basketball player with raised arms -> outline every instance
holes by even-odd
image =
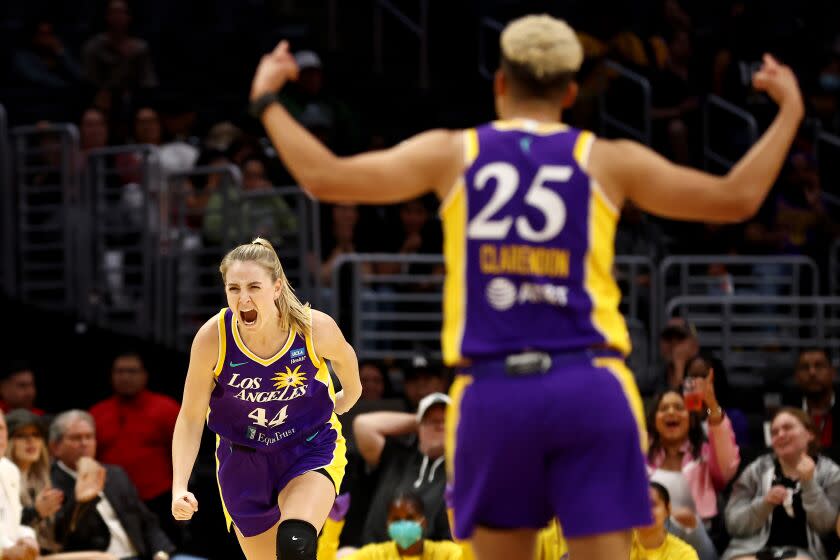
[[[200,328],[193,342],[181,409],[177,420],[173,440],[173,516],[179,520],[190,519],[199,505],[187,486],[199,447],[204,423],[217,435],[216,457],[217,477],[227,524],[233,526],[247,560],[315,560],[318,535],[338,493],[346,464],[346,445],[337,415],[348,411],[362,394],[356,356],[332,318],[299,302],[269,241],[258,239],[229,251],[220,266],[228,306]],[[329,360],[343,387],[336,394],[326,365]]]
[[[251,112],[260,117],[282,159],[301,186],[318,199],[333,202],[394,203],[435,191],[441,201],[446,269],[442,339],[444,360],[461,371],[450,392],[453,399],[448,422],[456,537],[471,539],[480,560],[532,559],[536,531],[556,515],[561,522],[572,560],[614,560],[629,557],[632,527],[651,524],[648,487],[643,456],[645,437],[642,403],[624,359],[630,350],[628,331],[618,309],[620,294],[611,274],[615,230],[624,200],[631,200],[646,212],[671,219],[737,223],[755,214],[779,172],[803,116],[803,104],[794,73],[768,55],[752,81],[757,90],[766,92],[779,106],[778,114],[762,137],[726,175],[720,177],[673,164],[642,145],[626,140],[606,140],[562,124],[562,111],[573,104],[578,89],[573,77],[583,61],[582,49],[573,30],[563,22],[545,15],[513,20],[501,33],[501,63],[493,84],[498,121],[466,130],[433,130],[419,134],[390,149],[348,157],[336,157],[292,118],[274,94],[298,72],[285,41],[262,59],[252,83]]]

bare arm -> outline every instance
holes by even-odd
[[[181,407],[176,421],[173,438],[173,496],[187,492],[188,482],[199,448],[214,381],[214,368],[219,357],[218,326],[218,318],[214,317],[206,322],[199,330],[193,342]]]
[[[296,121],[278,102],[268,107],[262,115],[262,122],[286,167],[301,185],[318,199],[333,202],[392,203],[412,199],[434,190],[442,198],[455,181],[463,166],[462,134],[456,132],[440,130],[424,132],[392,148],[345,158],[337,157],[314,136]],[[284,41],[271,53],[263,57],[252,84],[251,99],[256,99],[266,93],[277,91],[288,81],[297,78],[297,66]]]
[[[358,361],[354,350],[344,337],[334,320],[329,316],[319,311],[312,310],[312,319],[313,343],[320,356],[329,360],[342,386],[342,390],[336,394],[335,413],[340,414],[347,412],[357,401],[361,395],[362,388],[359,376]]]
[[[355,419],[353,425],[354,437],[359,451],[367,464],[371,466],[378,466],[385,444],[386,437],[403,435],[415,432],[417,428],[416,416],[412,413],[392,412],[373,412],[358,415]]]
[[[720,177],[674,164],[645,147],[632,141],[596,141],[591,154],[590,171],[603,187],[609,198],[619,207],[627,197],[649,213],[673,219],[721,222],[736,222],[745,220],[756,212],[776,179],[803,117],[804,110],[796,79],[790,69],[765,55],[764,65],[754,78],[755,89],[767,92],[779,105],[779,112],[770,127],[726,176]]]

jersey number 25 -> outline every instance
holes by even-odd
[[[520,176],[515,166],[505,162],[493,162],[482,167],[475,175],[475,188],[482,191],[492,179],[496,180],[496,187],[490,200],[475,216],[468,225],[467,234],[470,239],[497,240],[506,238],[511,228],[515,224],[517,234],[524,240],[534,242],[542,242],[552,239],[562,231],[566,221],[566,207],[561,197],[554,191],[545,185],[549,182],[567,182],[573,174],[573,168],[569,166],[545,165],[540,167],[525,195],[524,202],[540,211],[546,219],[541,229],[535,229],[526,216],[496,216],[500,209],[513,198],[519,188]]]

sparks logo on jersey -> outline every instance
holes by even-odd
[[[298,387],[304,385],[306,382],[305,374],[299,371],[301,366],[297,366],[293,371],[286,365],[286,372],[277,372],[277,375],[271,379],[274,383],[275,389],[283,389],[287,387]]]

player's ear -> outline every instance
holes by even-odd
[[[576,81],[572,80],[567,87],[566,91],[564,95],[561,103],[562,109],[566,109],[572,106],[576,99],[579,92],[579,87]]]

